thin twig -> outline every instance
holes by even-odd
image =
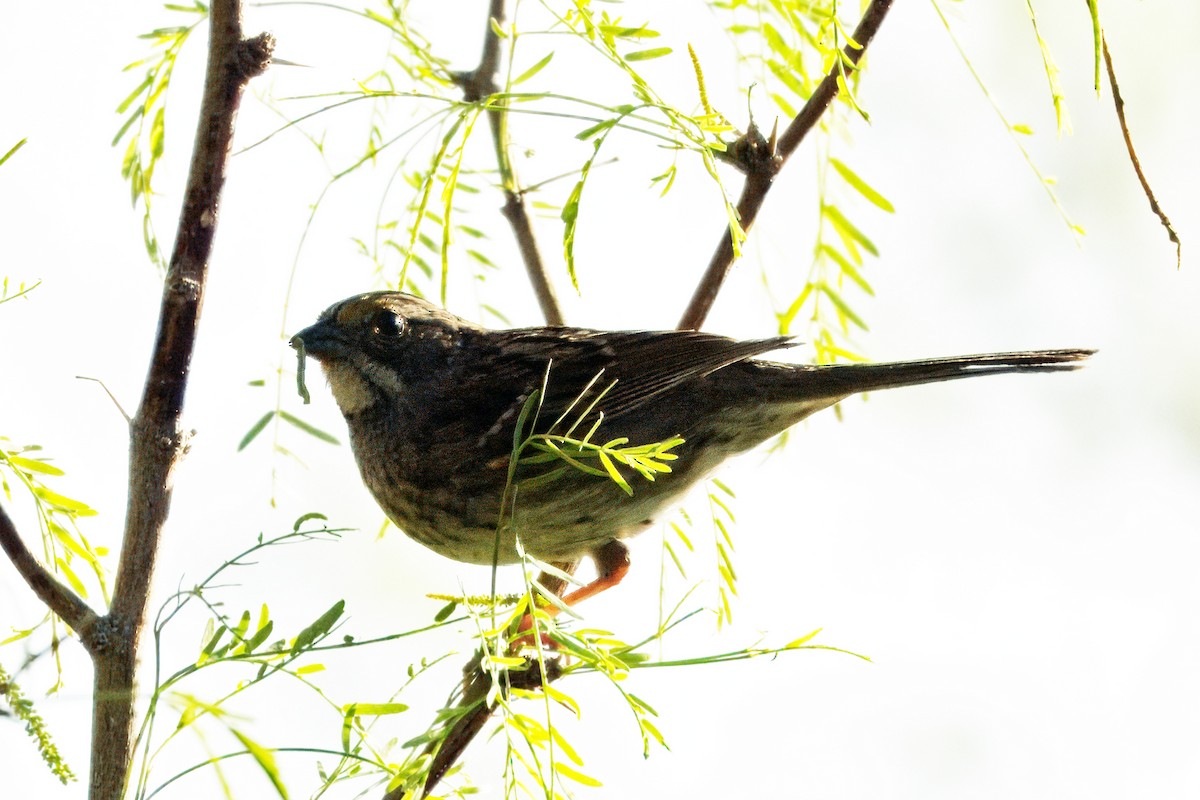
[[[511,160],[507,130],[508,113],[505,108],[489,103],[487,107],[487,117],[493,140],[505,201],[502,212],[512,228],[518,244],[520,254],[543,315],[548,325],[564,325],[565,320],[553,286],[538,248],[530,216],[525,203],[525,192],[521,187]],[[504,0],[491,0],[480,63],[473,71],[457,74],[456,80],[468,102],[484,102],[500,91],[495,78],[499,67],[500,37],[496,29],[504,23],[506,15]]]
[[[99,617],[81,597],[61,582],[47,569],[43,566],[26,546],[4,508],[0,506],[0,546],[37,597],[53,612],[77,632],[86,643],[91,629]]]
[[[182,429],[181,418],[205,287],[237,108],[247,82],[268,67],[275,40],[266,34],[243,40],[240,1],[218,0],[210,5],[210,37],[204,91],[176,240],[165,280],[157,333],[141,403],[131,422],[129,493],[124,534],[110,613],[103,621],[102,641],[92,647],[95,667],[91,800],[117,800],[123,795],[131,759],[135,667],[140,635],[143,629],[161,533],[169,513],[175,467],[186,453],[189,435]]]
[[[743,231],[750,230],[778,171],[820,119],[838,93],[838,77],[845,74],[848,64],[835,63],[806,103],[780,136],[773,150],[763,151],[763,144],[769,144],[752,124],[745,137],[734,144],[743,146],[748,157],[740,162],[747,175],[737,206],[738,218]],[[721,238],[706,270],[677,326],[681,330],[698,330],[703,324],[734,262],[734,253],[730,234],[727,228],[722,231]],[[846,46],[843,51],[849,65],[857,65],[882,23],[892,4],[892,0],[873,0],[852,35],[857,47]]]
[[[1168,217],[1159,204],[1143,171],[1134,147],[1124,111],[1124,102],[1121,95],[1106,37],[1102,31],[1100,35],[1103,56],[1120,127],[1129,156],[1132,165],[1153,213],[1158,217],[1167,234],[1170,241],[1175,244],[1177,253],[1177,268],[1181,267],[1181,242]]]

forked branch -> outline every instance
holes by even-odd
[[[858,64],[881,25],[892,4],[892,0],[872,0],[853,34],[855,46],[847,45],[843,50],[845,61],[834,64],[805,104],[777,139],[765,140],[757,129],[751,126],[746,135],[733,146],[736,150],[740,144],[745,157],[741,163],[747,177],[736,206],[742,231],[750,230],[779,170],[821,118],[839,91],[839,77]],[[734,262],[734,251],[729,230],[723,227],[719,241],[710,262],[677,326],[680,330],[698,330],[703,324]]]

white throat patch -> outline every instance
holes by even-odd
[[[331,390],[337,404],[344,415],[355,414],[372,404],[374,396],[369,384],[355,367],[343,361],[337,361],[321,365],[328,379]]]

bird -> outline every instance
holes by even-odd
[[[997,353],[894,362],[808,365],[773,362],[759,357],[798,344],[790,336],[740,340],[700,331],[610,331],[558,326],[490,330],[409,293],[375,290],[334,303],[290,339],[302,366],[307,355],[320,364],[346,424],[363,482],[390,520],[409,537],[447,558],[466,563],[500,565],[518,562],[522,553],[566,569],[588,555],[595,561],[597,578],[561,598],[569,606],[618,584],[630,568],[629,552],[623,541],[647,528],[725,460],[774,437],[814,413],[859,393],[981,376],[1075,370],[1096,351],[1076,348]],[[629,465],[641,456],[642,478]]]

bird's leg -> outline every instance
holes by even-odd
[[[621,541],[613,539],[591,553],[598,573],[596,579],[562,597],[563,603],[568,606],[572,606],[619,584],[628,572],[630,567],[630,560],[628,548]]]
[[[537,581],[540,585],[556,596],[561,597],[568,584],[567,580],[558,575],[544,571],[539,574]],[[566,562],[550,562],[551,566],[568,575],[573,575],[579,565],[580,561],[568,561]]]
[[[591,555],[596,566],[597,576],[593,581],[565,595],[562,594],[567,582],[563,578],[543,572],[539,577],[539,583],[560,597],[565,606],[572,606],[617,585],[629,571],[630,561],[628,548],[618,540],[612,540],[593,551]],[[578,562],[557,562],[552,565],[571,575],[578,566]],[[527,613],[520,622],[518,630],[523,632],[531,629],[533,624],[531,615]],[[553,618],[561,610],[553,604],[544,609],[545,613]],[[528,635],[517,638],[516,644],[520,645],[527,644]]]

